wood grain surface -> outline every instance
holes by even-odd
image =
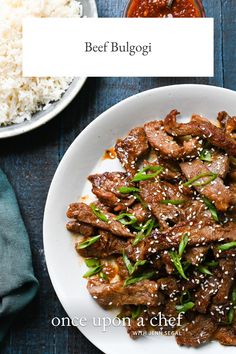
[[[66,315],[53,289],[48,275],[44,256],[42,236],[42,224],[45,201],[50,184],[56,169],[63,155],[76,136],[93,120],[101,113],[119,101],[139,92],[156,87],[175,84],[188,83],[198,83],[216,85],[236,89],[236,11],[235,0],[203,0],[208,17],[215,17],[215,78],[202,78],[89,78],[80,93],[65,111],[48,124],[30,133],[16,138],[0,141],[0,148],[1,166],[8,176],[15,190],[30,237],[35,273],[40,282],[40,291],[38,297],[20,317],[3,344],[1,354],[95,354],[102,353],[97,349],[75,328],[54,328],[50,322],[52,317],[62,317]],[[99,16],[104,17],[122,17],[127,0],[97,0]]]

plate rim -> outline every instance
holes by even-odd
[[[50,185],[45,205],[43,220],[43,246],[45,257],[48,274],[55,292],[63,308],[68,316],[70,317],[69,311],[66,310],[67,306],[64,300],[64,296],[60,296],[61,291],[57,285],[54,276],[53,266],[50,265],[49,257],[47,253],[47,249],[46,245],[47,241],[46,231],[47,223],[47,218],[50,199],[53,192],[53,186],[59,175],[62,168],[63,163],[67,158],[76,145],[79,139],[82,139],[87,133],[90,130],[99,122],[112,113],[112,111],[122,106],[128,102],[146,95],[151,94],[157,91],[163,91],[174,90],[180,88],[190,88],[188,89],[195,88],[210,89],[214,91],[222,91],[227,92],[236,96],[236,91],[229,89],[213,85],[195,84],[174,84],[176,85],[171,85],[159,87],[142,91],[142,92],[132,95],[121,101],[112,106],[97,117],[84,128],[73,141],[66,151],[57,168],[54,175]],[[102,347],[98,347],[94,339],[85,332],[83,327],[77,326],[78,330],[97,348],[102,351],[103,349]],[[113,354],[113,352],[109,350],[106,354]]]

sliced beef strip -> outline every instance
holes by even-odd
[[[220,327],[216,332],[214,335],[214,339],[218,341],[219,341],[220,344],[226,346],[236,346],[236,330],[235,332],[233,328],[227,326],[223,327]]]
[[[126,246],[125,251],[127,255],[130,259],[131,260],[135,262],[139,260],[144,260],[146,255],[146,240],[144,240],[140,242],[135,246],[132,246],[132,243],[129,243],[127,247]]]
[[[225,133],[223,129],[219,128],[207,120],[201,117],[196,115],[192,116],[190,123],[177,123],[176,119],[178,114],[179,114],[177,110],[173,110],[167,116],[164,121],[164,127],[166,132],[174,136],[186,136],[188,135],[200,137],[208,140],[211,144],[224,150],[233,156],[236,156],[236,142],[229,134]]]
[[[197,200],[191,200],[184,204],[182,208],[184,212],[185,218],[184,216],[184,220],[188,220],[189,222],[193,221],[202,224],[204,219],[204,225],[210,225],[214,223],[211,213],[204,203],[202,202],[204,201],[199,200],[195,199]]]
[[[198,139],[192,139],[188,141],[184,141],[182,147],[174,140],[172,136],[168,135],[164,130],[163,121],[152,121],[144,125],[145,132],[147,137],[150,144],[154,149],[160,153],[163,158],[174,159],[181,159],[185,157],[194,157],[198,155],[199,144]]]
[[[215,276],[214,275],[209,277],[208,277],[202,282],[201,283],[200,289],[195,293],[195,307],[198,312],[203,314],[207,313],[207,311],[211,302],[212,297],[217,293],[220,283],[219,279]]]
[[[164,171],[162,173],[162,179],[167,180],[179,180],[181,177],[182,173],[179,167],[179,165],[177,161],[176,160],[172,160],[171,162],[158,156],[156,160],[153,163],[153,164],[158,165],[164,167]]]
[[[133,215],[137,220],[138,223],[145,223],[150,216],[150,212],[145,208],[143,207],[141,203],[135,203],[132,207],[132,209],[128,209],[127,212],[133,214]]]
[[[167,273],[167,274],[171,274],[170,275],[174,273],[175,272],[175,268],[172,261],[170,256],[168,252],[164,251],[161,255],[161,259]]]
[[[182,237],[182,235],[187,233],[189,238],[188,246],[204,246],[213,242],[227,242],[236,241],[236,223],[230,223],[222,227],[219,225],[210,225],[198,224],[198,223],[191,225],[187,222],[183,222],[175,226],[164,232],[161,232],[157,230],[153,230],[151,237],[147,239],[146,246],[146,252],[151,255],[157,253],[162,250],[166,250],[178,247]]]
[[[111,233],[103,230],[99,230],[98,233],[100,236],[99,240],[93,244],[86,248],[82,249],[79,248],[80,242],[76,243],[76,251],[83,257],[88,258],[92,257],[93,258],[105,258],[112,255],[116,254],[122,254],[124,248],[128,246],[128,242],[121,238],[117,237]]]
[[[124,280],[125,279],[129,277],[129,274],[127,268],[124,263],[123,258],[124,257],[118,257],[117,259],[116,257],[116,261],[118,268],[118,274],[120,277],[120,278]]]
[[[211,304],[209,308],[209,312],[211,316],[214,320],[216,322],[219,324],[226,324],[228,321],[228,316],[229,308],[230,308],[229,304],[217,305]]]
[[[231,197],[230,192],[223,183],[223,182],[218,176],[214,181],[204,186],[200,186],[198,187],[193,185],[194,188],[201,194],[206,197],[215,204],[216,208],[221,211],[225,211],[229,208]],[[189,180],[203,173],[209,173],[210,171],[207,166],[201,160],[197,159],[193,161],[181,163],[180,166],[185,176]],[[210,177],[204,177],[199,179],[196,183],[202,183],[208,181]]]
[[[93,185],[92,191],[102,203],[110,207],[115,208],[120,210],[125,209],[132,204],[136,199],[132,196],[128,196],[119,192],[119,188],[127,186],[131,186],[127,173],[119,172],[106,172],[102,174],[89,175],[88,179]]]
[[[224,304],[228,302],[229,302],[229,298],[230,290],[233,284],[235,278],[236,272],[236,261],[233,259],[221,259],[219,263],[221,270],[220,282],[217,294],[214,296],[212,300],[213,304],[220,305]]]
[[[156,306],[158,303],[158,284],[154,281],[148,280],[144,280],[135,284],[126,286],[123,285],[123,281],[118,282],[109,284],[101,283],[99,279],[95,278],[93,279],[89,279],[87,287],[92,297],[104,308],[114,307],[118,307],[124,305],[141,305]]]
[[[69,222],[66,225],[67,229],[72,232],[77,233],[84,236],[89,237],[93,235],[94,235],[95,229],[94,227],[88,224],[78,222],[74,220]]]
[[[158,284],[160,290],[163,291],[164,294],[171,298],[177,297],[176,296],[176,294],[179,293],[180,289],[179,284],[175,278],[173,277],[164,277],[166,278],[161,278],[157,280],[157,284]]]
[[[217,118],[220,123],[221,126],[225,131],[228,134],[233,138],[235,139],[236,123],[236,119],[235,115],[234,117],[229,116],[229,115],[227,112],[223,111],[224,112],[219,112],[218,117],[219,118]]]
[[[189,262],[193,265],[198,266],[204,259],[209,249],[209,246],[201,246],[197,247],[189,248],[185,251],[187,252],[184,254],[184,259]]]
[[[108,218],[108,222],[103,221],[96,217],[96,216],[93,212],[90,206],[84,203],[73,203],[72,205],[71,203],[67,212],[67,216],[70,218],[76,218],[78,222],[83,222],[93,226],[104,230],[109,231],[114,234],[123,237],[134,237],[134,235],[123,225],[118,221],[114,220],[116,216],[106,211],[104,211],[104,215]]]
[[[185,326],[181,329],[178,332],[176,336],[176,340],[179,345],[181,345],[191,347],[198,347],[203,344],[209,342],[213,337],[213,336],[217,329],[217,325],[213,322],[215,321],[209,317],[205,316],[199,315],[193,322]]]
[[[161,227],[166,230],[169,226],[167,221],[177,222],[181,214],[181,208],[174,205],[167,205],[159,203],[163,200],[168,199],[184,199],[182,200],[188,199],[183,194],[178,188],[178,186],[174,186],[167,182],[160,182],[160,180],[154,179],[153,180],[141,181],[139,185],[140,189],[140,194],[141,198],[145,201],[152,212],[159,222]]]
[[[130,319],[130,325],[128,325],[126,326],[127,332],[130,336],[132,339],[136,339],[140,336],[144,335],[148,332],[149,328],[149,319],[146,313],[144,312],[142,312],[139,317],[139,319]]]
[[[218,174],[219,177],[223,179],[225,178],[229,170],[229,158],[226,154],[215,152],[211,154],[212,158],[212,162],[208,163],[207,164],[208,169],[212,172]]]
[[[147,138],[144,129],[140,127],[131,130],[127,136],[123,139],[118,139],[115,146],[115,150],[117,154],[117,156],[125,170],[132,175],[136,172],[136,163],[138,159],[148,151],[149,147]]]

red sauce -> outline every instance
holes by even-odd
[[[186,17],[190,18],[193,17],[204,17],[205,15],[204,9],[202,5],[201,0],[174,0],[171,7],[168,7],[168,0],[131,0],[130,4],[127,11],[127,17],[179,17],[177,18]]]
[[[114,147],[111,148],[106,150],[104,154],[103,159],[115,159],[116,157],[116,153]]]

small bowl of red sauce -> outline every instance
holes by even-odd
[[[205,11],[201,0],[130,0],[127,6],[125,13],[125,17],[131,17],[135,18],[140,17],[152,17],[169,18],[173,17],[176,18],[186,18],[205,17]]]

